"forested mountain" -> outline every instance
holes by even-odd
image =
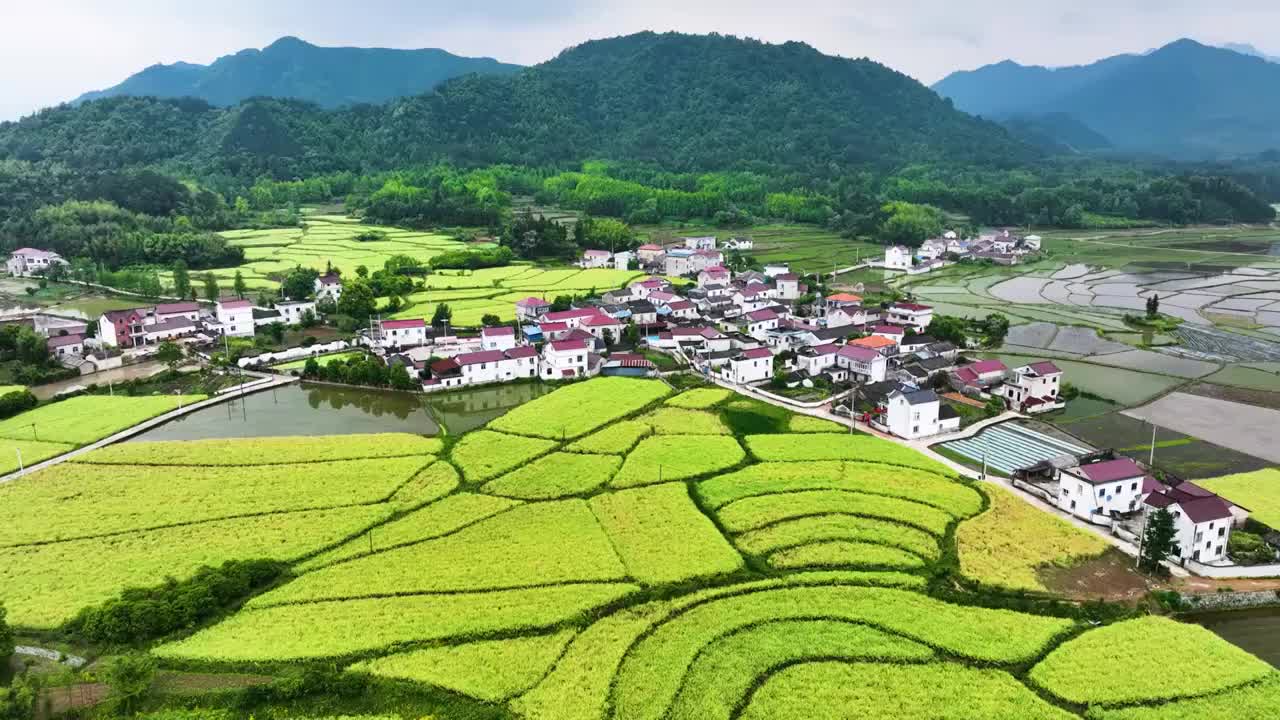
[[[230,106],[252,97],[298,98],[328,108],[364,103],[382,103],[392,99],[427,92],[446,80],[470,73],[509,75],[521,67],[487,58],[460,57],[439,49],[406,50],[378,48],[320,47],[287,36],[260,50],[248,49],[220,58],[209,65],[182,63],[151,66],[109,89],[83,94],[75,103],[117,96],[195,97],[220,106]]]
[[[969,72],[954,73],[933,86],[935,90],[965,111],[996,119],[1017,115],[1068,114],[1109,140],[1119,150],[1160,154],[1181,159],[1208,159],[1253,154],[1280,146],[1280,125],[1274,121],[1280,113],[1280,65],[1256,57],[1183,39],[1144,55],[1119,55],[1090,65],[1055,69],[1022,66],[1008,61]]]
[[[1016,115],[1003,120],[1002,124],[1017,138],[1055,154],[1070,154],[1109,149],[1113,146],[1106,138],[1067,113],[1048,113],[1041,115]]]
[[[512,162],[534,165],[567,164],[598,157],[655,164],[678,171],[736,168],[832,175],[859,167],[886,170],[912,163],[1012,167],[1036,158],[1039,151],[1014,139],[1000,126],[961,113],[918,82],[876,63],[825,56],[801,42],[773,45],[730,37],[645,33],[578,45],[546,63],[509,76],[469,75],[446,82],[435,92],[372,106],[327,110],[297,101],[254,99],[225,109],[198,101],[115,98],[46,110],[16,123],[0,125],[0,156],[100,169],[156,164],[205,175],[287,178],[331,171],[388,168],[448,159],[465,164]]]

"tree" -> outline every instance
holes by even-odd
[[[497,314],[487,313],[482,316],[481,321],[482,325],[486,327],[496,327],[502,325],[503,323],[501,319]]]
[[[297,266],[285,275],[282,281],[281,288],[282,293],[287,299],[300,301],[308,299],[314,293],[315,283],[319,276],[318,270]]]
[[[1176,539],[1177,535],[1173,516],[1163,507],[1148,515],[1146,529],[1142,542],[1140,566],[1149,572],[1161,573],[1163,569],[1161,563],[1170,556],[1179,554],[1180,549]]]
[[[206,272],[203,277],[204,298],[210,302],[217,302],[220,297],[220,289],[216,278],[212,272]]]
[[[237,269],[234,275],[233,286],[234,293],[238,299],[243,299],[247,292],[247,286],[241,271]]]
[[[7,624],[5,607],[0,603],[0,662],[5,662],[13,654],[15,645],[14,634],[12,630]]]
[[[573,297],[568,295],[559,295],[554,298],[551,305],[550,311],[557,312],[568,310],[572,307]]]
[[[626,344],[632,347],[638,346],[640,334],[637,324],[633,321],[629,321],[627,326],[623,332],[623,339]]]
[[[301,315],[299,321],[300,328],[308,329],[315,327],[319,322],[315,312],[310,309],[306,309]]]
[[[182,348],[174,342],[166,340],[159,345],[155,354],[155,359],[167,365],[171,374],[176,373],[177,368],[184,358],[184,353]]]
[[[174,294],[178,297],[184,299],[189,297],[192,289],[189,272],[186,262],[180,259],[174,262],[172,269],[174,288]]]
[[[602,339],[605,346],[610,347],[614,345],[616,341],[612,330],[605,328],[602,333]]]
[[[1159,315],[1159,306],[1160,302],[1158,294],[1154,294],[1146,300],[1146,316],[1148,320],[1155,320]]]
[[[302,374],[303,377],[314,378],[320,374],[320,366],[316,358],[312,357],[305,362]]]
[[[999,396],[993,396],[986,401],[984,409],[984,415],[989,418],[996,417],[1005,412],[1006,407],[1003,399]]]
[[[986,344],[991,347],[996,347],[1002,344],[1007,334],[1009,327],[1009,321],[1007,317],[999,313],[991,313],[983,320],[983,328]]]
[[[268,334],[275,343],[279,344],[283,342],[285,333],[285,327],[283,323],[278,322],[275,322],[268,324],[267,329]]]
[[[377,312],[377,302],[375,294],[367,281],[357,278],[345,284],[341,295],[337,303],[337,312],[363,322]]]
[[[927,329],[926,334],[940,341],[950,342],[959,348],[965,348],[967,340],[968,321],[963,318],[941,315],[935,315]]]
[[[405,391],[420,389],[418,385],[409,374],[406,367],[402,364],[394,364],[389,371],[389,380],[392,388]]]
[[[433,314],[431,322],[433,327],[442,327],[451,321],[452,315],[451,309],[447,303],[442,303],[437,305]]]
[[[360,265],[354,270],[357,277],[361,279],[367,279],[369,276],[369,271],[366,265]]]
[[[154,678],[156,667],[156,660],[146,653],[134,653],[118,656],[107,665],[102,674],[103,679],[110,688],[108,700],[113,709],[118,713],[124,715],[131,715],[135,713],[150,691]]]

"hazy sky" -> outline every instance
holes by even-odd
[[[461,55],[484,55],[522,64],[537,63],[578,42],[650,29],[736,34],[774,42],[802,40],[829,54],[872,58],[930,84],[954,69],[968,69],[1006,58],[1046,65],[1074,64],[1121,52],[1142,51],[1188,35],[1205,43],[1243,42],[1280,56],[1280,3],[1275,0],[1073,0],[647,0],[624,2],[597,0],[452,0],[202,0],[0,0],[0,119],[12,119],[91,90],[111,86],[152,63],[182,61],[206,63],[238,49],[264,46],[282,35],[295,35],[316,44],[399,47],[439,47]]]

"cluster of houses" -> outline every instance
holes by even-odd
[[[1136,543],[1142,540],[1153,511],[1165,510],[1172,516],[1178,550],[1174,560],[1198,562],[1207,565],[1221,565],[1228,562],[1227,552],[1233,527],[1242,526],[1249,517],[1249,511],[1190,481],[1160,480],[1136,461],[1109,450],[1079,457],[1069,456],[1045,461],[1016,473],[1015,486],[1039,496],[1064,512],[1088,522],[1111,527],[1116,534]]]
[[[996,264],[1011,266],[1020,263],[1026,256],[1040,252],[1043,239],[1037,235],[1021,235],[1009,228],[994,232],[985,233],[974,239],[962,239],[953,231],[946,232],[942,237],[926,239],[916,250],[903,246],[892,246],[886,249],[883,262],[874,264],[889,270],[900,271],[912,275],[930,272],[951,263],[966,259],[991,261]]]
[[[13,251],[6,263],[6,270],[12,277],[32,277],[45,275],[55,265],[67,266],[68,262],[56,252],[24,247]]]

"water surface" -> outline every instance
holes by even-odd
[[[1185,619],[1201,625],[1233,644],[1280,668],[1280,607],[1252,609],[1189,615]]]

